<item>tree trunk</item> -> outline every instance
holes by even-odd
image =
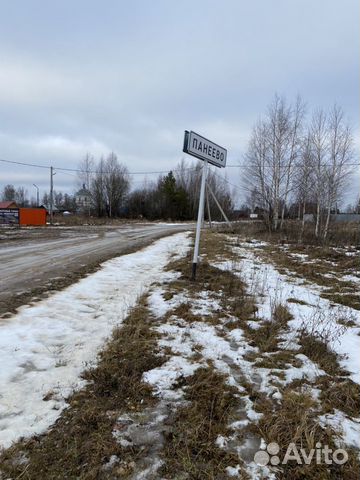
[[[331,206],[329,204],[327,211],[326,221],[324,230],[323,239],[325,240],[327,236],[328,232],[329,225],[330,219],[331,210]]]
[[[274,231],[276,231],[278,227],[278,202],[276,199],[274,203],[273,218],[273,227]]]
[[[285,198],[284,204],[282,208],[281,217],[280,225],[280,229],[281,231],[283,227],[285,212],[286,200]]]
[[[302,213],[302,217],[300,233],[299,242],[300,243],[302,242],[304,230],[305,222],[305,215],[306,203],[304,200],[303,204]],[[300,203],[299,205],[299,221],[300,219]]]

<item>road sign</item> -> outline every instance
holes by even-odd
[[[225,167],[226,163],[227,151],[226,149],[222,147],[192,131],[185,131],[183,151],[202,160],[207,161],[212,164],[218,167]]]
[[[227,150],[211,141],[192,131],[185,131],[183,150],[185,152],[204,161],[201,183],[198,215],[195,240],[192,270],[192,279],[195,281],[199,252],[201,225],[203,220],[204,210],[205,189],[208,163],[218,167],[225,167],[226,164]]]

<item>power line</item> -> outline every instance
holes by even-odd
[[[0,159],[1,162],[26,166],[29,166],[39,168],[50,169],[50,166],[41,165],[28,163],[22,162],[13,161],[2,159]]]
[[[159,171],[149,171],[129,172],[128,171],[129,175],[143,175],[158,174],[162,174],[169,173],[170,171],[174,172],[195,170],[199,167],[188,167],[190,168],[178,169],[171,169]],[[107,174],[113,172],[109,172],[100,170],[85,170],[68,168],[62,167],[58,167],[54,166],[53,169],[64,172],[73,172],[95,174],[100,173]],[[46,169],[50,169],[52,167],[43,165],[30,163],[14,161],[4,159],[0,159],[1,162],[18,165],[27,166]]]
[[[197,170],[199,167],[188,167],[190,168],[177,169],[173,169],[154,171],[127,172],[131,175],[141,175],[164,174],[169,173],[170,171],[174,172],[189,171]],[[113,172],[102,171],[100,170],[85,170],[60,167],[54,167],[54,169],[61,172],[71,172],[78,173],[97,174],[99,173],[108,174]],[[0,159],[0,163],[1,162],[17,165],[46,169],[50,169],[52,167],[50,166],[25,162],[13,161],[5,159]],[[245,164],[233,164],[225,166],[228,168],[234,168],[245,169],[249,166]],[[280,168],[298,168],[302,165],[292,164],[294,165],[286,164],[279,165]],[[360,166],[359,162],[355,163],[346,163],[346,166]],[[329,164],[323,164],[319,166],[332,166]],[[264,168],[270,168],[271,166],[266,166],[265,164]],[[232,184],[227,181],[227,183]],[[234,184],[235,188],[237,188]]]

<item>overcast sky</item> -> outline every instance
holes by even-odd
[[[241,163],[253,124],[271,101],[276,92],[291,100],[298,94],[302,95],[310,110],[315,107],[329,108],[335,101],[342,106],[357,137],[359,133],[359,4],[359,0],[151,0],[60,0],[0,0],[0,159],[74,168],[88,151],[97,158],[114,151],[131,172],[172,169],[183,157],[182,148],[184,129],[191,129],[228,148],[228,164]],[[7,183],[26,186],[30,195],[35,195],[34,182],[41,187],[41,195],[48,186],[48,170],[9,165],[0,161],[0,189]],[[55,189],[71,192],[75,190],[75,176],[57,171]],[[225,169],[231,183],[239,184],[241,169]],[[354,201],[358,191],[354,181],[346,200]],[[356,162],[359,158],[359,141],[356,140]],[[134,182],[142,182],[143,176],[134,176]]]

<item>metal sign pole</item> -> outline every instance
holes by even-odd
[[[208,182],[206,182],[206,200],[208,216],[209,225],[210,229],[212,228],[212,224],[211,215],[209,199],[208,194],[208,190],[207,185],[208,187]]]
[[[225,213],[217,199],[209,184],[207,182],[207,187],[210,192],[223,217],[227,223],[230,228],[232,228],[232,225]]]
[[[203,217],[204,209],[205,189],[207,170],[207,160],[204,161],[202,176],[200,194],[199,206],[198,213],[195,243],[193,260],[192,269],[192,280],[196,280],[196,271],[199,253],[200,236],[201,230],[201,226]]]

